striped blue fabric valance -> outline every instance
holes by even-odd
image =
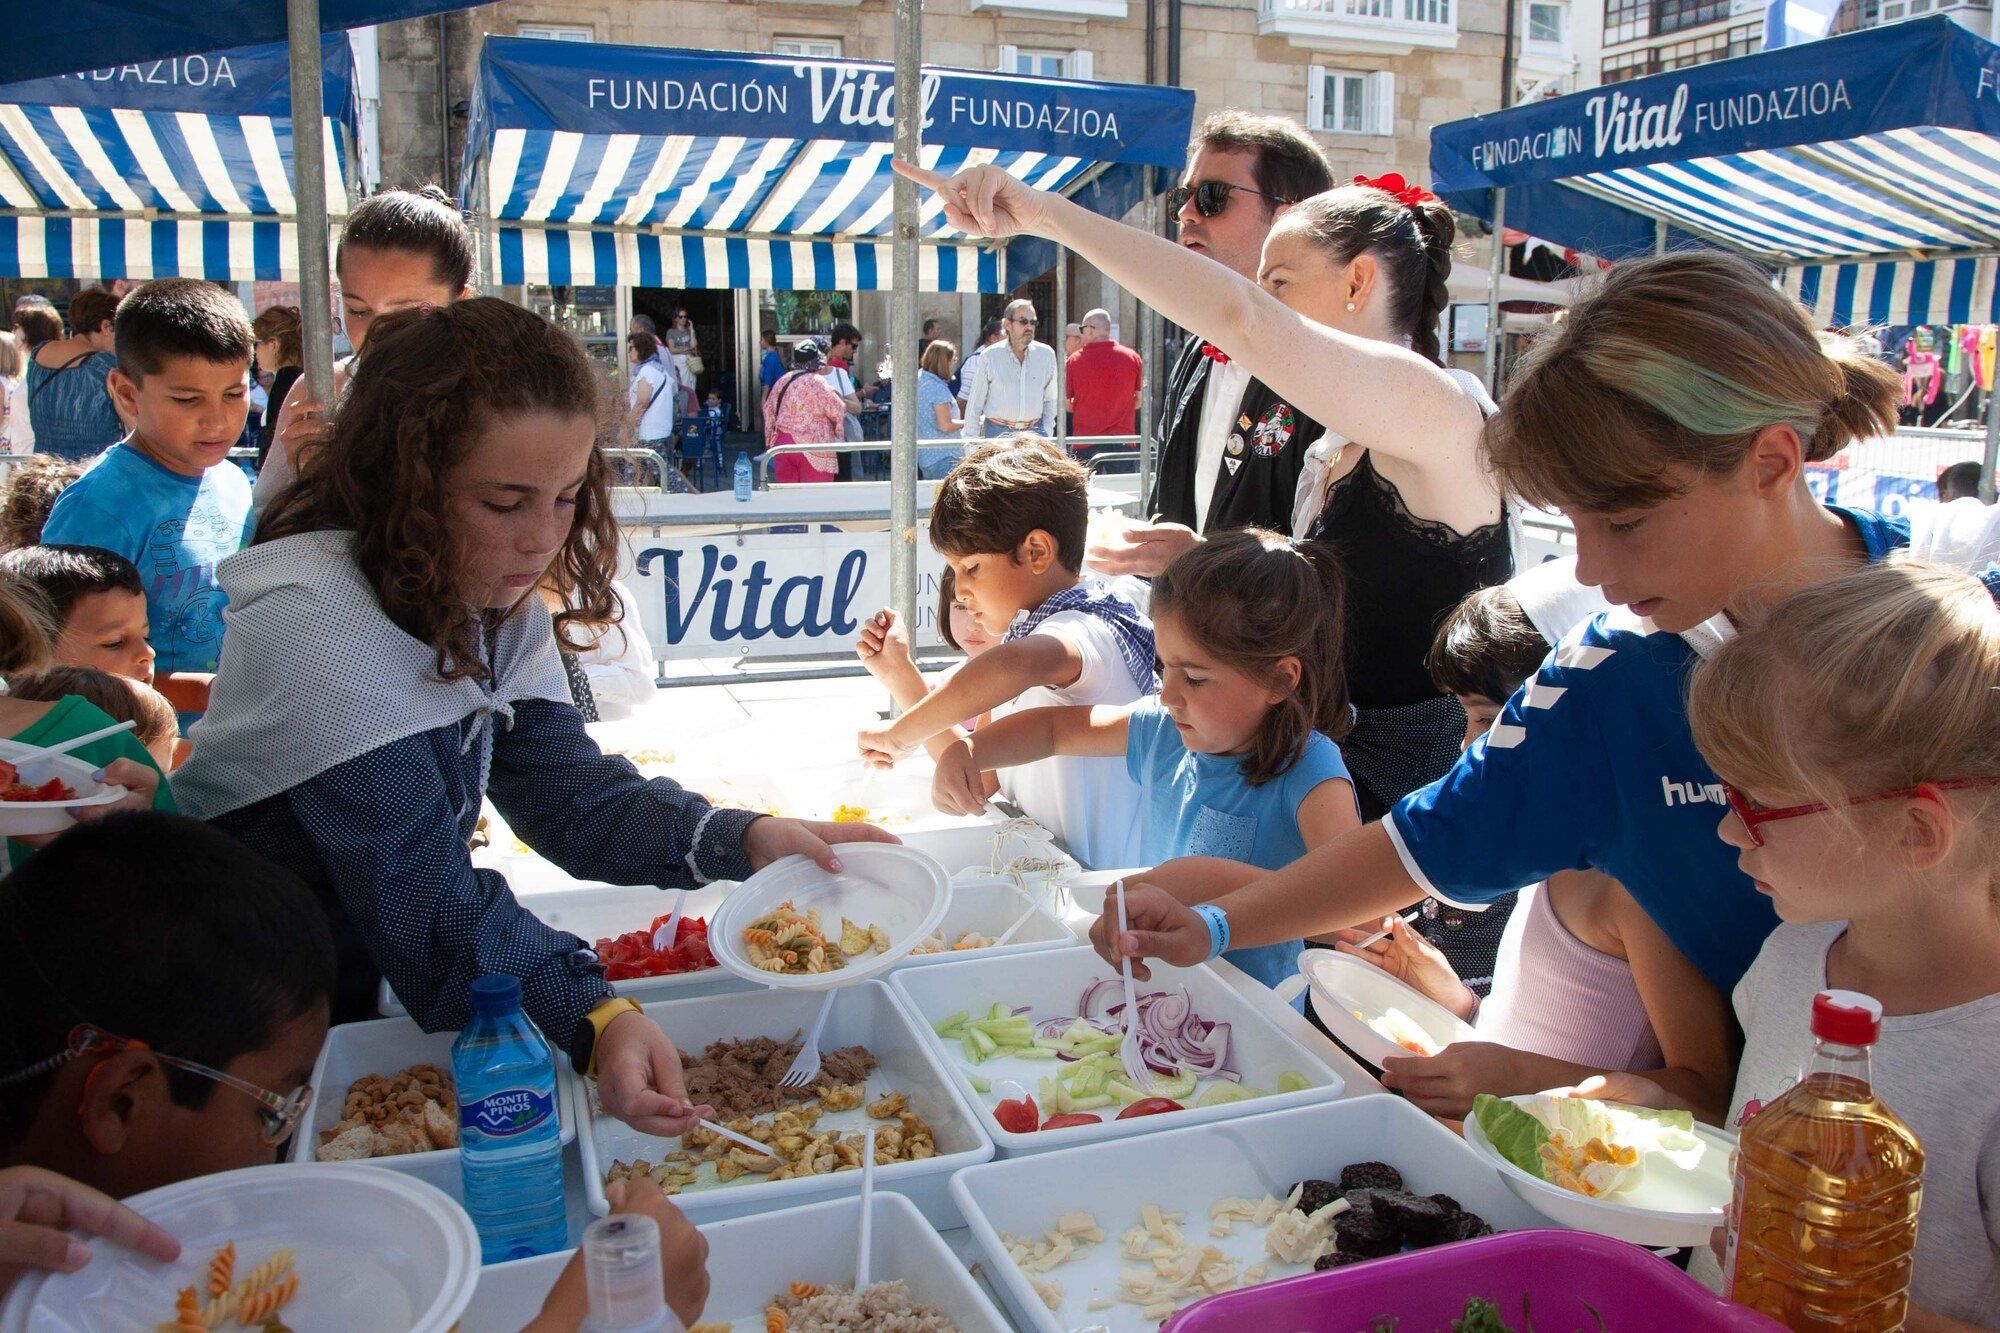
[[[1440,126],[1431,139],[1432,186],[1454,207],[1490,220],[1504,191],[1505,225],[1611,259],[1703,244],[1739,251],[1790,273],[1788,285],[1832,323],[1899,323],[1993,318],[1991,258],[2000,245],[2000,47],[1945,17],[1930,17],[1597,88]]]
[[[1780,284],[1810,310],[1821,327],[1880,327],[2000,323],[2000,298],[1995,279],[2000,260],[1989,258],[1976,259],[1796,267],[1783,273]]]
[[[489,228],[488,280],[501,282],[872,290],[889,286],[893,191],[893,73],[878,63],[488,37],[482,54],[462,194]],[[1154,167],[1162,184],[1183,158],[1194,99],[1182,90],[925,69],[923,164],[945,172],[991,163],[1038,187],[1070,195],[1097,211],[1122,213],[1138,200],[1144,168]],[[1004,291],[1012,254],[1040,258],[1032,243],[976,244],[947,224],[936,201],[920,202],[921,282],[924,290]]]
[[[196,276],[225,281],[295,279],[297,270],[293,185],[289,69],[283,45],[192,56],[0,86],[0,276],[94,279]],[[346,213],[353,113],[351,52],[345,35],[333,35],[322,45],[325,103],[333,112],[319,123],[326,155],[328,212],[336,218]]]

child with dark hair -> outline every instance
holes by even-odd
[[[380,974],[428,1032],[460,1028],[471,1014],[470,984],[484,973],[518,977],[527,1013],[579,1071],[594,1071],[604,1108],[646,1132],[678,1136],[695,1122],[673,1045],[650,1018],[614,994],[582,939],[547,926],[518,904],[501,875],[472,866],[467,845],[487,794],[520,838],[574,874],[615,883],[685,887],[738,878],[794,852],[839,870],[831,842],[888,838],[869,826],[806,823],[717,808],[665,778],[643,779],[626,759],[605,756],[585,731],[558,655],[558,638],[574,627],[586,637],[621,620],[612,580],[620,542],[599,433],[599,374],[578,342],[536,315],[499,299],[473,299],[385,316],[375,324],[326,448],[309,451],[302,474],[268,511],[256,544],[223,571],[232,617],[211,709],[174,784],[184,805],[292,869],[318,890],[344,937],[341,1016],[371,1013]]]
[[[366,198],[350,212],[342,228],[333,266],[341,290],[341,322],[358,358],[374,322],[389,312],[442,305],[468,297],[474,258],[472,233],[452,197],[434,184],[415,190],[386,190]],[[314,400],[303,376],[294,382],[279,408],[274,446],[261,461],[253,497],[260,513],[298,476],[303,453],[328,439],[327,405]],[[343,396],[352,370],[352,361],[334,369],[334,397]]]
[[[11,469],[4,485],[0,487],[0,552],[39,543],[48,517],[57,499],[82,473],[82,467],[74,461],[46,454],[35,454],[19,461]]]
[[[8,679],[8,696],[19,701],[56,702],[73,695],[98,709],[113,721],[135,723],[132,735],[163,772],[170,771],[177,761],[177,747],[181,745],[176,712],[168,700],[143,680],[82,666],[57,665],[41,671]]]
[[[1257,529],[1236,529],[1216,537],[1178,558],[1153,585],[1150,607],[1163,674],[1160,695],[1126,707],[1056,707],[1019,710],[952,744],[937,768],[934,792],[941,811],[969,815],[984,809],[981,773],[1063,756],[1118,758],[1141,793],[1138,865],[1182,857],[1212,858],[1268,871],[1361,824],[1352,785],[1335,740],[1348,729],[1350,712],[1340,665],[1341,586],[1338,565],[1328,550]],[[1226,953],[1226,958],[1269,986],[1295,972],[1301,940]]]
[[[1450,1119],[1463,1118],[1477,1093],[1512,1096],[1633,1073],[1673,1091],[1712,1123],[1725,1110],[1736,1048],[1725,999],[1615,879],[1588,869],[1560,871],[1480,914],[1479,923],[1505,911],[1489,991],[1483,999],[1463,980],[1449,944],[1442,950],[1399,918],[1384,919],[1390,934],[1363,951],[1356,946],[1368,931],[1340,930],[1338,948],[1380,966],[1473,1024],[1481,1040],[1456,1043],[1434,1057],[1390,1058],[1382,1080],[1426,1111]],[[1509,698],[1539,670],[1554,644],[1606,605],[1592,590],[1576,585],[1568,562],[1552,563],[1466,598],[1440,628],[1428,662],[1434,682],[1466,709],[1466,748],[1492,732]]]
[[[1006,640],[972,662],[896,722],[863,729],[858,738],[861,754],[871,763],[886,765],[937,735],[990,710],[1058,705],[1121,705],[1136,702],[1157,687],[1152,626],[1124,595],[1081,574],[1088,514],[1088,471],[1039,436],[1023,434],[974,447],[940,484],[929,520],[930,539],[953,571],[956,593],[989,633]],[[1138,794],[1123,765],[1109,756],[1058,756],[1023,766],[1001,777],[1002,790],[1089,867],[1137,865],[1139,827],[1129,816]]]
[[[124,557],[141,572],[161,690],[188,714],[199,714],[219,656],[225,598],[216,579],[216,566],[247,544],[252,523],[250,484],[227,457],[248,416],[247,376],[253,337],[248,318],[234,296],[215,284],[191,279],[163,279],[141,285],[119,304],[115,327],[118,368],[110,374],[111,391],[135,424],[130,438],[112,448],[57,499],[42,533],[45,544],[101,547]]]
[[[326,1033],[334,972],[333,944],[323,915],[298,879],[209,826],[179,816],[137,812],[69,830],[0,885],[0,1118],[0,1163],[41,1166],[121,1197],[204,1174],[271,1162],[298,1129],[309,1093],[307,1080]],[[48,942],[88,939],[100,966],[58,966]]]
[[[126,677],[150,685],[154,678],[155,654],[149,643],[149,625],[145,586],[137,568],[123,556],[100,547],[33,545],[0,555],[0,570],[22,579],[40,590],[53,616],[56,635],[52,654],[55,664],[90,668]]]

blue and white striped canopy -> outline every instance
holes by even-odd
[[[94,279],[193,276],[223,281],[294,280],[298,271],[292,176],[290,87],[285,47],[274,45],[169,59],[0,86],[0,276]],[[347,211],[346,171],[353,118],[352,59],[347,37],[335,34],[322,42],[325,105],[332,110],[319,127],[326,141],[328,211],[338,217]]]
[[[1489,219],[1504,188],[1506,225],[1614,259],[1667,246],[1710,245],[1733,249],[1788,271],[1785,282],[1830,324],[1982,322],[1995,319],[1994,260],[2000,246],[2000,48],[1945,18],[1930,18],[1649,77],[1440,126],[1432,136],[1432,186],[1456,209]]]
[[[483,50],[462,194],[493,230],[490,280],[504,283],[871,290],[889,286],[894,75],[889,65],[489,37]],[[991,162],[1040,187],[1060,191],[1100,211],[1121,213],[1138,199],[1143,167],[1177,171],[1185,151],[1194,98],[1181,90],[926,69],[923,162],[944,171]],[[921,214],[921,279],[926,291],[1004,291],[1007,262],[1048,265],[1045,242],[973,243],[945,224],[934,201]]]

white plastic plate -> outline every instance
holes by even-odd
[[[4,1333],[101,1333],[116,1329],[150,1330],[173,1317],[176,1291],[204,1283],[208,1261],[226,1242],[235,1242],[239,1277],[280,1248],[295,1247],[299,1292],[280,1312],[285,1323],[300,1333],[444,1333],[471,1299],[479,1270],[478,1236],[468,1215],[441,1192],[407,1175],[358,1164],[318,1167],[285,1164],[257,1167],[201,1177],[137,1195],[126,1202],[181,1240],[182,1257],[170,1265],[97,1241],[95,1260],[77,1273],[29,1276],[18,1283],[0,1313]]]
[[[963,1098],[982,1113],[983,1126],[1004,1155],[1040,1152],[1211,1121],[1241,1117],[1338,1098],[1345,1091],[1343,1078],[1209,968],[1177,969],[1155,964],[1152,980],[1138,985],[1139,994],[1187,987],[1196,1013],[1206,1020],[1229,1023],[1235,1064],[1249,1085],[1263,1088],[1272,1095],[1120,1121],[1116,1105],[1095,1111],[1102,1123],[1030,1133],[1014,1133],[1001,1128],[991,1114],[1000,1099],[999,1082],[1008,1079],[1033,1092],[1039,1082],[1067,1066],[1056,1060],[997,1055],[976,1066],[968,1060],[958,1040],[937,1037],[932,1025],[963,1009],[981,1017],[995,1004],[1031,1005],[1030,1021],[1074,1014],[1084,987],[1111,974],[1092,948],[1076,947],[1015,958],[990,954],[936,967],[898,971],[890,982],[917,1020],[937,1062],[952,1076]],[[1309,1086],[1296,1092],[1276,1093],[1276,1079],[1287,1070],[1302,1074]],[[981,1094],[970,1081],[973,1075],[986,1080],[991,1090]],[[1198,1093],[1223,1080],[1201,1080]],[[1043,1119],[1055,1112],[1042,1106]]]
[[[1382,1161],[1397,1168],[1413,1193],[1445,1192],[1500,1231],[1547,1226],[1541,1216],[1513,1196],[1454,1133],[1398,1097],[1373,1095],[994,1163],[959,1172],[951,1188],[987,1261],[986,1269],[1020,1328],[1055,1333],[1095,1327],[1113,1333],[1156,1333],[1158,1324],[1144,1319],[1139,1306],[1115,1301],[1119,1272],[1135,1265],[1122,1254],[1120,1239],[1148,1203],[1184,1216],[1183,1229],[1190,1246],[1213,1245],[1241,1263],[1267,1262],[1266,1281],[1309,1271],[1268,1257],[1262,1229],[1241,1223],[1227,1239],[1210,1236],[1210,1205],[1225,1197],[1284,1197],[1293,1183],[1306,1178],[1332,1179],[1353,1162]],[[1039,1239],[1063,1212],[1090,1212],[1108,1236],[1087,1254],[1040,1276],[1063,1283],[1061,1308],[1051,1312],[1007,1254],[999,1233]],[[1349,1326],[1360,1328],[1375,1311],[1357,1311]],[[1112,1298],[1110,1308],[1092,1310],[1093,1300]]]
[[[313,1096],[290,1150],[290,1160],[325,1169],[342,1163],[319,1163],[315,1156],[321,1133],[339,1122],[350,1084],[367,1075],[391,1076],[415,1064],[433,1064],[449,1073],[456,1032],[426,1033],[407,1017],[342,1024],[331,1028],[315,1064],[312,1079]],[[418,1177],[450,1194],[457,1191],[461,1156],[456,1148],[367,1159],[367,1164]],[[561,1084],[572,1075],[566,1055],[553,1053],[558,1083],[558,1109],[563,1143],[573,1142],[577,1131],[575,1119],[561,1093]],[[450,1109],[455,1122],[457,1107]]]
[[[885,973],[940,926],[950,902],[951,882],[935,858],[896,844],[858,843],[839,846],[844,872],[832,875],[803,855],[787,856],[753,875],[728,896],[710,921],[709,946],[723,967],[745,979],[778,989],[815,990],[851,985]],[[824,973],[797,975],[760,971],[747,956],[742,932],[750,923],[788,901],[801,912],[817,909],[829,941],[838,940],[843,917],[864,928],[879,927],[889,936],[890,948],[847,959],[843,967]]]
[[[1314,1011],[1332,1035],[1362,1059],[1379,1069],[1386,1057],[1407,1057],[1415,1053],[1378,1034],[1365,1020],[1382,1018],[1391,1008],[1401,1011],[1440,1049],[1458,1041],[1477,1039],[1473,1029],[1444,1007],[1383,970],[1349,955],[1323,949],[1308,949],[1299,959],[1298,968],[1313,990]]]
[[[39,748],[0,739],[0,760],[23,765],[37,784],[57,777],[77,793],[69,800],[25,802],[0,801],[0,836],[31,836],[63,831],[75,822],[74,811],[115,803],[126,795],[125,787],[101,783],[92,776],[97,766],[65,754],[42,759],[36,758]]]
[[[1663,1161],[1649,1162],[1639,1184],[1616,1200],[1594,1199],[1568,1190],[1526,1172],[1498,1152],[1474,1116],[1468,1115],[1464,1123],[1465,1143],[1500,1172],[1501,1177],[1520,1198],[1555,1223],[1643,1246],[1701,1247],[1708,1244],[1712,1230],[1723,1225],[1732,1190],[1732,1162],[1736,1144],[1735,1137],[1697,1121],[1693,1129],[1708,1149],[1691,1172]]]
[[[934,1058],[912,1019],[885,984],[872,982],[841,990],[835,1000],[820,1044],[823,1051],[857,1044],[868,1047],[878,1064],[865,1086],[867,1102],[898,1090],[932,1129],[939,1156],[928,1159],[879,1167],[877,1187],[909,1196],[926,1216],[942,1227],[961,1225],[945,1189],[954,1170],[989,1160],[994,1148],[978,1114],[966,1104]],[[821,995],[769,989],[645,1004],[643,1011],[657,1022],[691,1063],[711,1042],[765,1036],[784,1042],[812,1024]],[[737,1216],[858,1193],[861,1173],[856,1170],[778,1181],[754,1174],[723,1185],[706,1166],[698,1184],[674,1196],[674,1202],[697,1222]],[[602,1181],[613,1160],[658,1162],[681,1147],[680,1139],[649,1136],[594,1109],[594,1085],[578,1078],[568,1084],[575,1100],[585,1199],[596,1216],[609,1212]],[[873,1123],[862,1107],[821,1116],[817,1129],[852,1134]]]
[[[702,1319],[747,1331],[764,1328],[764,1306],[791,1281],[807,1281],[827,1286],[854,1281],[859,1210],[858,1199],[843,1199],[706,1224],[699,1228],[709,1244],[707,1268],[711,1286]],[[873,1206],[871,1268],[874,1281],[903,1280],[916,1303],[934,1308],[965,1333],[1004,1333],[1010,1326],[939,1235],[905,1197],[878,1192]],[[478,1290],[460,1322],[464,1333],[515,1333],[540,1305],[571,1252],[497,1264],[482,1270]]]

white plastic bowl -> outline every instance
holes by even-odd
[[[742,1330],[763,1329],[765,1304],[793,1280],[829,1286],[854,1280],[859,1199],[842,1199],[705,1224],[699,1228],[709,1245],[707,1268],[711,1286],[702,1318]],[[878,1192],[873,1205],[871,1269],[874,1281],[903,1280],[916,1302],[935,1308],[965,1333],[1005,1333],[1009,1325],[941,1237],[905,1197]],[[540,1305],[573,1252],[564,1252],[489,1266],[481,1272],[478,1290],[460,1322],[464,1333],[515,1333]]]
[[[16,1285],[0,1314],[4,1333],[95,1333],[115,1329],[151,1329],[172,1318],[175,1294],[180,1287],[202,1284],[210,1257],[227,1242],[235,1242],[239,1276],[280,1248],[295,1247],[299,1291],[280,1313],[286,1323],[301,1330],[368,1330],[372,1333],[444,1333],[472,1298],[479,1271],[479,1241],[469,1216],[443,1193],[410,1176],[360,1164],[321,1167],[285,1164],[255,1167],[193,1179],[135,1196],[125,1202],[181,1240],[181,1259],[168,1265],[99,1240],[94,1261],[75,1273],[31,1275]]]
[[[1735,1137],[1698,1122],[1693,1128],[1708,1150],[1691,1173],[1666,1163],[1648,1167],[1639,1185],[1617,1200],[1594,1199],[1568,1190],[1526,1172],[1498,1152],[1473,1114],[1466,1117],[1463,1127],[1466,1144],[1495,1167],[1510,1188],[1527,1204],[1558,1224],[1649,1247],[1700,1247],[1708,1244],[1712,1230],[1723,1225],[1731,1191]]]
[[[950,904],[951,882],[939,862],[922,852],[896,844],[858,843],[839,846],[844,872],[833,876],[802,854],[785,857],[752,876],[726,898],[710,922],[709,944],[720,965],[740,977],[777,989],[817,990],[850,985],[885,973],[939,927]],[[892,942],[886,952],[866,952],[833,971],[805,976],[760,971],[746,954],[742,931],[751,923],[789,900],[801,912],[817,910],[830,941],[838,938],[843,917],[864,928],[879,926]]]
[[[0,739],[0,759],[26,767],[36,783],[58,778],[77,793],[69,800],[25,802],[0,801],[0,836],[19,837],[61,832],[74,824],[76,811],[115,803],[127,794],[123,786],[102,783],[92,776],[98,766],[65,754],[40,759],[38,747]]]
[[[1393,1008],[1405,1014],[1440,1050],[1458,1041],[1477,1040],[1475,1030],[1444,1007],[1378,967],[1351,956],[1329,950],[1309,949],[1301,955],[1297,965],[1313,991],[1316,1013],[1332,1035],[1362,1059],[1379,1069],[1388,1057],[1405,1058],[1414,1053],[1375,1032],[1355,1011],[1370,1019],[1380,1018]]]

